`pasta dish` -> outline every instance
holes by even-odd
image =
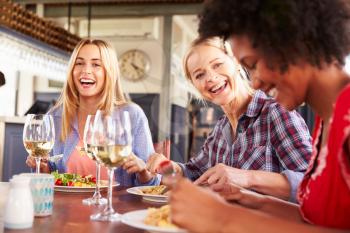
[[[148,225],[160,227],[169,228],[177,228],[177,226],[171,223],[170,214],[170,205],[165,205],[159,208],[150,208],[148,209],[146,218],[144,219],[144,223]]]
[[[147,194],[160,195],[164,194],[164,189],[165,191],[166,187],[165,185],[158,185],[160,186],[155,186],[144,188],[139,189],[141,190],[143,194]]]

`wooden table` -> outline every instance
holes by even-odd
[[[11,230],[5,229],[5,232],[10,233],[89,233],[106,233],[110,232],[119,233],[140,233],[145,231],[127,226],[120,222],[103,222],[91,221],[89,217],[92,214],[102,211],[105,206],[98,207],[96,206],[86,206],[82,204],[82,199],[92,196],[92,193],[73,193],[55,192],[54,200],[53,213],[51,216],[45,217],[35,217],[33,227],[29,229],[19,230]],[[148,208],[149,207],[159,207],[164,204],[151,203],[143,201],[141,197],[127,193],[125,187],[116,187],[113,191],[113,206],[116,212],[123,214],[130,211]],[[108,193],[101,193],[105,197]]]

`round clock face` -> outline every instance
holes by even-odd
[[[119,58],[120,69],[122,77],[132,81],[136,81],[140,80],[144,78],[148,75],[150,68],[150,60],[148,56],[143,51],[134,49],[135,50],[130,50],[121,55],[120,60]]]

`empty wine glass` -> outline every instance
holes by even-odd
[[[55,130],[52,116],[45,114],[28,114],[25,123],[23,131],[23,140],[24,146],[28,153],[35,158],[36,164],[36,173],[40,173],[40,162],[42,157],[47,157],[49,153],[52,149],[54,144],[55,136]]]
[[[107,167],[109,176],[108,183],[108,191],[107,206],[101,213],[95,214],[90,217],[92,220],[103,221],[120,221],[120,215],[115,212],[112,206],[112,184],[114,175],[114,171],[117,167],[121,166],[131,153],[131,142],[132,140],[130,118],[129,113],[125,111],[116,111],[111,115],[107,115],[101,111],[97,111],[94,123],[94,139],[93,141],[97,151],[96,156],[97,160]]]
[[[91,198],[83,199],[83,204],[88,205],[100,205],[108,203],[106,198],[102,198],[100,191],[100,171],[101,163],[97,160],[96,159],[96,149],[93,145],[93,128],[95,116],[93,115],[88,115],[86,121],[84,129],[84,134],[83,138],[84,148],[85,151],[87,156],[91,159],[95,161],[96,165],[96,185],[94,194]]]

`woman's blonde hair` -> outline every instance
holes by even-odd
[[[73,79],[73,71],[77,56],[83,46],[92,44],[98,46],[101,56],[102,65],[105,71],[105,78],[104,87],[100,94],[100,100],[96,108],[106,111],[107,113],[111,113],[115,105],[122,105],[126,103],[121,87],[120,80],[119,66],[115,49],[110,44],[105,41],[97,39],[82,39],[76,46],[71,56],[68,67],[67,81],[66,82],[57,103],[55,107],[63,107],[62,118],[62,127],[60,139],[64,142],[72,130],[72,123],[76,116],[79,105],[79,94]]]
[[[190,56],[194,53],[196,48],[200,46],[208,46],[217,48],[223,52],[231,58],[233,62],[238,65],[233,69],[237,69],[237,73],[240,78],[239,84],[243,84],[241,86],[237,85],[235,85],[236,89],[243,86],[247,91],[250,95],[253,95],[254,91],[251,87],[249,82],[249,78],[247,74],[239,64],[235,57],[233,55],[230,45],[225,41],[224,41],[219,37],[211,37],[209,38],[203,39],[199,38],[193,41],[186,54],[184,57],[183,62],[183,67],[185,74],[186,78],[192,83],[191,75],[188,69],[187,63]],[[236,79],[237,81],[237,77],[233,77]]]

